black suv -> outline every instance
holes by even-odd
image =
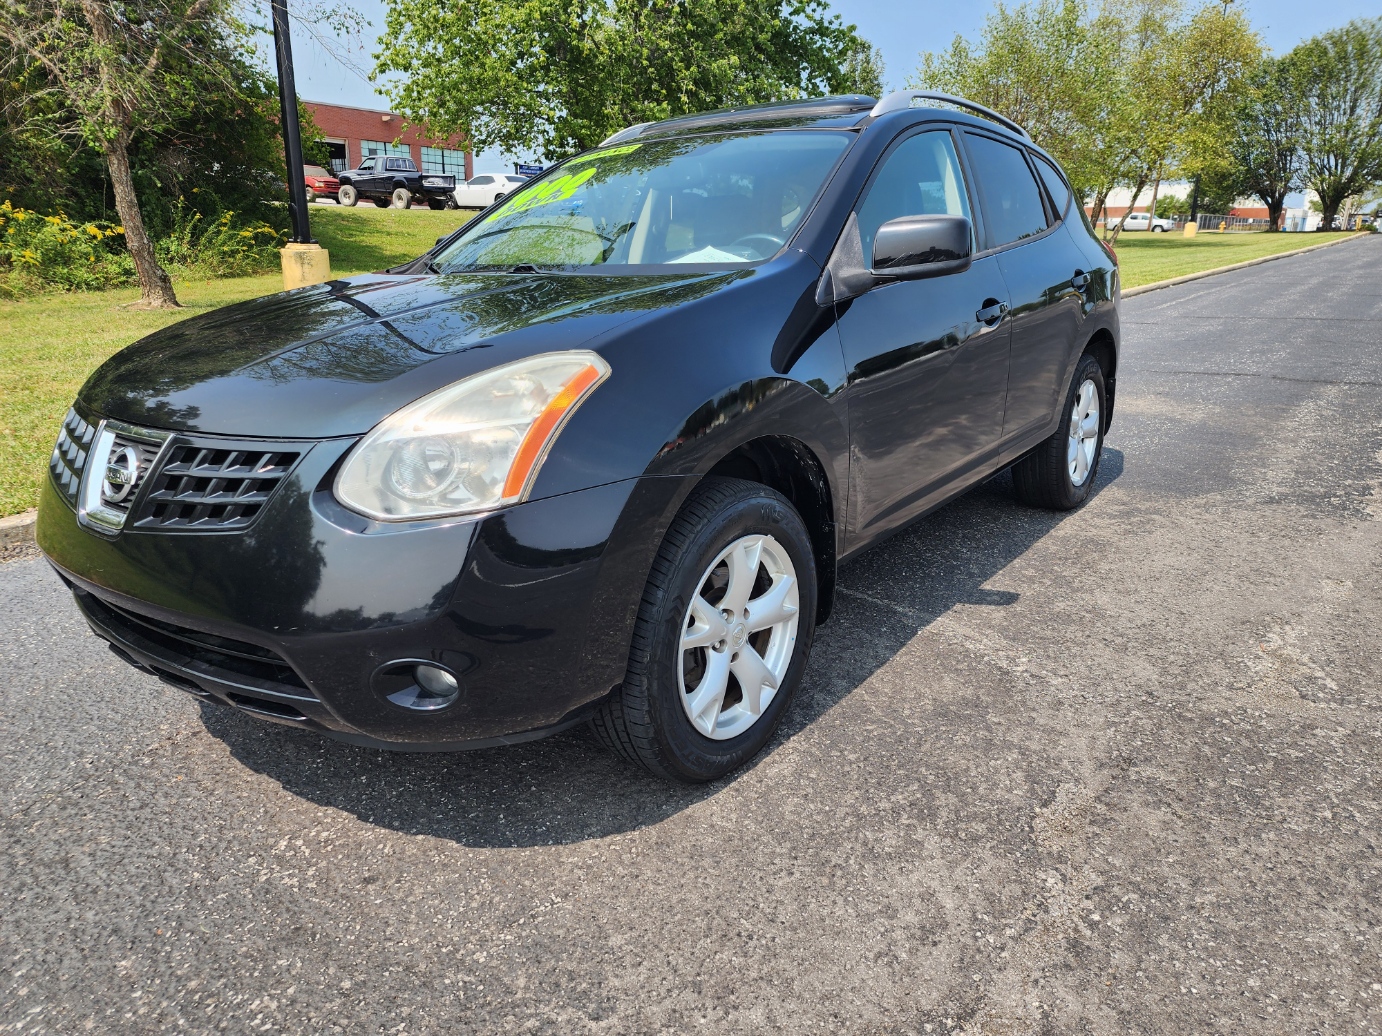
[[[1076,508],[1091,494],[1113,406],[1118,357],[1118,273],[1056,164],[1007,119],[953,98],[907,91],[881,100],[852,96],[734,110],[633,127],[538,177],[406,266],[251,301],[167,327],[109,360],[84,385],[60,433],[40,507],[37,536],[95,631],[125,659],[198,698],[358,744],[419,751],[518,742],[586,721],[610,747],[660,775],[685,780],[713,779],[752,757],[770,738],[804,672],[816,625],[829,618],[837,565],[1008,465],[1020,498],[1041,507]]]
[[[455,189],[455,175],[419,173],[411,158],[394,156],[376,156],[363,159],[359,167],[339,174],[338,204],[354,207],[360,198],[372,199],[378,207],[410,208],[413,203],[426,204],[433,209],[446,209]]]

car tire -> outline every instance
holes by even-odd
[[[404,187],[394,188],[391,197],[391,201],[392,207],[399,209],[409,209],[412,204],[412,197],[408,189]]]
[[[1032,506],[1055,510],[1072,510],[1082,505],[1088,498],[1097,476],[1102,450],[1106,411],[1106,390],[1102,368],[1092,355],[1084,354],[1079,362],[1065,397],[1059,426],[1053,435],[1012,466],[1015,491],[1019,501]]]
[[[338,204],[349,207],[354,207],[358,201],[358,193],[356,188],[349,184],[342,184],[339,188],[337,198]]]
[[[792,700],[808,659],[815,628],[817,585],[812,540],[799,514],[784,497],[764,485],[735,479],[707,478],[696,488],[669,527],[655,559],[640,603],[625,680],[590,721],[596,737],[612,750],[657,776],[689,784],[718,779],[751,759],[767,744]],[[765,673],[756,710],[739,677],[744,673]],[[724,622],[731,593],[744,603],[731,625]],[[717,635],[725,634],[718,643],[688,647],[684,641]],[[691,713],[702,701],[709,702],[694,721]],[[780,620],[753,631],[754,621]],[[702,615],[719,624],[711,628]]]
[[[440,211],[446,209],[446,203],[444,200],[430,199],[427,201],[428,208],[434,211]]]
[[[1154,233],[1157,232],[1165,232],[1166,228],[1159,226],[1154,226],[1152,229]]]
[[[454,196],[446,198],[445,207],[448,210],[456,210],[460,207]]]
[[[389,208],[391,203],[389,198],[373,198],[374,205],[379,208]]]
[[[309,187],[306,191],[306,200],[308,204],[314,203],[318,196],[314,190]]]
[[[493,200],[490,204],[496,204],[504,198],[506,197],[506,193],[496,193]]]

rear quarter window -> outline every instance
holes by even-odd
[[[1047,230],[1048,224],[1041,193],[1021,149],[984,136],[966,134],[983,205],[988,247],[998,247],[1039,234]]]

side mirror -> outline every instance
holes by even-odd
[[[904,280],[917,279],[961,272],[970,267],[972,260],[972,228],[968,218],[950,215],[924,215],[903,217],[886,222],[878,230],[873,241],[872,272],[876,277]]]

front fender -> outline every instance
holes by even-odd
[[[836,521],[842,521],[841,508],[848,476],[848,434],[841,400],[833,402],[815,389],[790,378],[766,377],[729,386],[694,409],[678,425],[646,468],[647,475],[702,475],[743,444],[769,435],[797,439],[814,454],[829,478],[832,499],[836,501]]]

